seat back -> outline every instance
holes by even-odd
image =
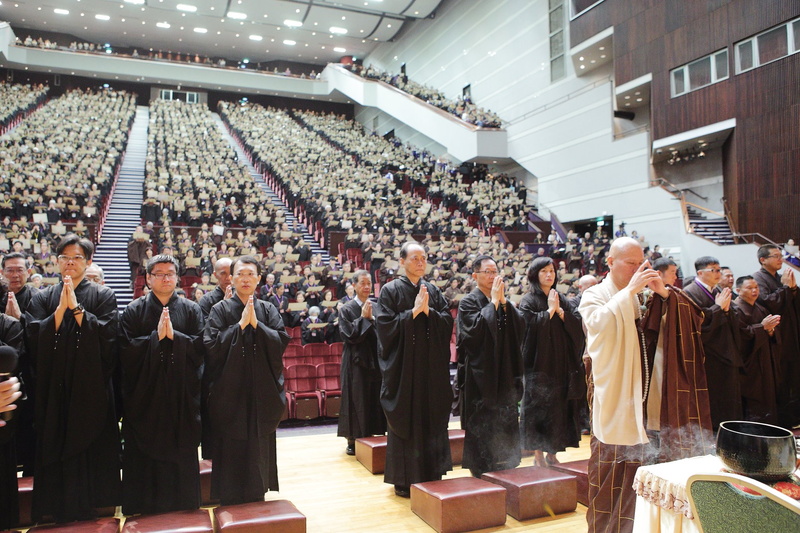
[[[326,358],[328,354],[328,345],[324,343],[311,343],[303,346],[304,362],[314,365],[326,362]]]
[[[286,368],[284,385],[287,391],[303,393],[316,391],[316,366],[308,364],[295,364]]]
[[[727,533],[765,531],[800,531],[800,503],[765,484],[741,475],[725,473],[696,474],[689,477],[686,490],[692,511],[701,533]]]
[[[321,363],[316,366],[316,389],[324,391],[341,391],[340,378],[341,368],[339,363]]]

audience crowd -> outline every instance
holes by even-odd
[[[49,87],[40,84],[35,86],[0,82],[0,135],[4,134],[7,130],[15,121],[36,108],[43,103],[46,98]]]
[[[497,115],[474,104],[469,97],[460,96],[456,99],[447,98],[442,92],[434,88],[423,85],[410,79],[405,74],[395,74],[378,70],[374,66],[364,67],[363,65],[353,64],[350,69],[365,78],[384,82],[422,100],[427,103],[454,115],[466,122],[480,127],[493,128],[502,128],[502,121]]]

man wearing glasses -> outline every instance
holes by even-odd
[[[231,266],[234,295],[212,306],[205,327],[206,366],[204,378],[210,385],[210,394],[207,401],[210,425],[210,438],[213,461],[211,492],[224,505],[263,501],[265,492],[278,490],[276,451],[276,429],[284,413],[286,402],[283,383],[283,354],[290,339],[279,312],[273,305],[254,296],[260,277],[260,264],[254,256],[241,256]]]
[[[743,364],[740,352],[738,322],[735,310],[731,307],[732,291],[728,287],[720,288],[719,283],[722,277],[722,270],[718,259],[710,256],[702,256],[695,261],[696,279],[684,288],[684,292],[703,310],[703,320],[701,328],[701,339],[705,354],[705,362],[712,422],[715,432],[721,422],[728,420],[741,420],[743,415],[741,395],[740,374]]]
[[[123,514],[157,513],[198,508],[200,487],[197,449],[200,442],[200,384],[203,368],[203,351],[202,336],[204,319],[199,304],[176,295],[178,264],[173,256],[158,255],[150,259],[146,267],[147,281],[152,290],[149,294],[135,300],[123,311],[120,327],[120,362],[122,369],[122,388],[125,413],[123,420],[124,451],[123,458]]]
[[[439,480],[452,466],[447,428],[452,400],[452,391],[449,378],[449,341],[452,334],[453,320],[447,301],[434,285],[422,279],[427,268],[427,256],[423,247],[414,241],[403,244],[400,253],[400,264],[405,268],[405,275],[388,283],[381,289],[378,304],[374,310],[377,331],[381,349],[379,363],[382,376],[381,401],[388,423],[387,451],[384,481],[394,485],[396,496],[409,497],[411,483]]]
[[[525,333],[525,327],[521,314],[506,298],[506,286],[494,260],[490,256],[482,255],[474,259],[472,276],[478,287],[461,300],[458,308],[457,337],[459,399],[462,427],[465,431],[463,467],[469,468],[472,475],[479,478],[485,472],[514,468],[520,464],[521,456],[518,406],[523,394],[523,370],[521,346]]]
[[[792,427],[800,424],[800,298],[794,273],[790,266],[786,266],[780,276],[778,272],[784,266],[782,253],[777,246],[769,244],[759,247],[757,256],[762,268],[752,275],[759,288],[758,302],[773,315],[780,315],[781,355],[780,360],[781,364],[780,375],[782,379],[778,386],[778,416],[779,424],[786,427]]]
[[[28,344],[36,377],[36,399],[37,455],[34,476],[35,490],[32,513],[35,522],[49,515],[59,522],[89,519],[96,515],[96,509],[119,505],[120,486],[119,465],[120,442],[111,379],[116,362],[117,306],[115,295],[110,288],[92,283],[85,278],[85,270],[91,262],[94,246],[88,239],[69,233],[59,243],[57,253],[62,282],[35,293],[25,315]]]

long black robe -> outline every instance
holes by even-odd
[[[22,468],[23,475],[32,476],[34,471],[36,440],[36,434],[34,429],[35,409],[35,384],[32,371],[30,355],[23,345],[19,353],[18,373],[25,393],[25,401],[19,402],[14,414],[17,424],[15,434],[17,462]],[[15,296],[22,315],[20,321],[23,331],[25,327],[25,313],[36,290],[32,289],[26,284]],[[7,293],[0,301],[0,311],[5,312],[8,299]]]
[[[758,302],[772,314],[777,314],[781,316],[779,329],[781,337],[780,358],[780,380],[778,384],[778,418],[781,425],[785,427],[792,427],[800,424],[800,289],[793,289],[783,286],[778,275],[772,276],[763,268],[752,275],[759,286],[759,295]]]
[[[352,300],[343,306],[339,313],[339,328],[344,343],[341,366],[341,377],[340,384],[342,393],[340,413],[338,423],[338,436],[354,439],[374,435],[383,435],[386,431],[386,420],[380,402],[381,377],[378,365],[378,340],[374,322],[361,316],[362,308],[358,300]]]
[[[731,306],[726,313],[712,298],[717,294],[709,295],[703,287],[694,282],[684,288],[684,292],[701,308],[703,315],[701,338],[705,354],[705,366],[709,392],[709,398],[713,428],[716,432],[720,422],[731,420],[740,420],[742,416],[740,373],[744,370],[740,350],[739,328],[735,310]]]
[[[457,348],[458,358],[461,424],[465,432],[463,467],[469,468],[476,477],[485,472],[513,468],[519,465],[521,459],[518,404],[523,395],[523,370],[520,346],[525,329],[521,314],[512,304],[496,308],[480,289],[476,288],[460,301],[457,320]]]
[[[210,423],[208,419],[208,409],[206,403],[209,391],[209,385],[207,381],[207,375],[204,371],[201,386],[201,406],[202,434],[201,438],[202,444],[202,457],[205,459],[212,459],[212,444],[210,440]],[[224,299],[225,292],[219,285],[211,291],[202,296],[198,303],[205,319],[207,319],[213,306]]]
[[[286,402],[283,382],[283,353],[290,340],[278,311],[269,303],[256,299],[254,303],[258,322],[258,328],[248,325],[243,331],[238,324],[245,306],[238,296],[220,302],[213,307],[206,323],[204,333],[206,352],[205,372],[209,385],[208,407],[214,465],[212,476],[212,496],[219,498],[223,505],[263,500],[265,491],[278,489],[276,450],[276,429],[284,413]]]
[[[548,311],[547,296],[539,291],[525,295],[519,304],[527,327],[522,348],[525,377],[525,390],[521,405],[521,432],[524,448],[530,450],[540,450],[550,453],[562,452],[568,447],[578,447],[580,440],[579,416],[580,400],[586,393],[581,357],[584,335],[578,311],[563,295],[559,295],[561,308],[565,311],[563,322],[556,313],[551,319]]]
[[[450,339],[452,335],[453,321],[447,302],[436,287],[422,279],[429,293],[429,314],[420,313],[415,319],[411,314],[419,288],[403,276],[383,286],[374,314],[381,349],[379,363],[382,376],[381,401],[388,427],[386,464],[384,482],[407,487],[414,483],[437,480],[452,467],[447,427],[452,399],[452,391],[449,379]]]
[[[8,421],[5,426],[0,427],[0,528],[4,530],[16,526],[19,521],[17,471],[17,455],[15,451],[15,433],[21,425],[18,413],[24,401],[18,400],[16,410],[11,412],[7,415]],[[7,346],[14,349],[18,356],[23,350],[23,329],[19,321],[0,313],[0,346]]]
[[[199,468],[197,454],[201,431],[200,410],[200,384],[203,367],[204,352],[202,337],[204,320],[200,307],[192,301],[173,295],[167,304],[174,333],[173,339],[158,340],[158,325],[164,306],[153,292],[134,301],[124,310],[121,318],[120,359],[124,402],[127,407],[123,423],[124,448],[123,459],[123,510],[124,514],[157,513],[199,508],[200,501]]]
[[[208,318],[212,307],[218,302],[223,300],[226,292],[218,285],[211,291],[203,295],[198,303],[200,306],[205,318]]]
[[[63,283],[56,284],[35,294],[26,313],[26,325],[30,350],[37,381],[36,416],[37,437],[36,464],[34,476],[33,518],[38,521],[44,516],[52,516],[58,521],[89,519],[94,515],[94,509],[119,505],[121,488],[120,471],[120,441],[111,380],[116,363],[117,305],[113,290],[84,279],[75,289],[77,301],[85,307],[82,326],[78,325],[71,313],[66,312],[59,330],[55,330],[54,314],[59,302]]]
[[[741,334],[741,354],[744,364],[744,372],[741,379],[741,390],[744,406],[743,417],[748,420],[772,424],[779,424],[778,399],[778,387],[780,376],[781,331],[784,324],[779,325],[772,337],[767,333],[761,322],[769,313],[758,301],[751,306],[740,297],[735,300],[735,309]]]

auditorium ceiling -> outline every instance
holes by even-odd
[[[116,47],[160,50],[255,62],[286,61],[319,64],[338,61],[345,56],[362,58],[380,43],[395,40],[408,22],[434,16],[441,0],[100,0],[52,0],[46,1],[0,0],[0,19],[10,22],[18,37],[25,39],[25,28],[68,34],[88,42]]]

